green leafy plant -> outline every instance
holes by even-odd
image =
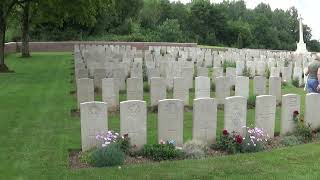
[[[294,111],[293,114],[293,121],[294,121],[296,126],[294,131],[293,134],[298,137],[301,137],[302,139],[305,143],[310,142],[311,142],[313,138],[313,134],[317,134],[317,132],[316,130],[312,130],[311,125],[310,123],[306,124],[305,124],[303,116],[300,116],[299,112],[298,111]]]
[[[139,154],[145,157],[153,160],[156,161],[170,160],[177,159],[183,157],[183,152],[180,150],[176,149],[174,145],[168,143],[166,144],[148,144],[144,145]]]
[[[232,154],[236,153],[241,152],[241,145],[243,140],[241,136],[238,134],[234,132],[233,132],[230,134],[227,130],[223,130],[222,134],[218,140],[216,144],[213,148],[221,150],[226,152]]]
[[[189,142],[185,143],[182,149],[182,150],[184,153],[186,158],[199,159],[204,158],[206,155],[206,151],[207,153],[208,148],[206,144],[200,141],[194,140],[190,141],[187,141]]]
[[[266,78],[269,79],[271,74],[270,70],[267,66],[265,72],[265,74]]]
[[[115,143],[116,144],[111,144],[106,147],[102,147],[95,150],[91,153],[92,162],[94,166],[99,167],[112,166],[121,165],[124,163],[125,155],[122,151],[119,145]]]
[[[285,146],[292,146],[296,145],[301,144],[303,143],[302,139],[294,135],[289,135],[291,136],[284,136],[281,140],[281,144],[283,144]]]
[[[300,87],[299,80],[298,78],[294,78],[292,81],[292,85],[298,88]]]
[[[128,135],[129,134],[126,134],[120,138],[117,139],[116,142],[119,146],[122,151],[126,154],[129,154],[131,149],[131,146],[130,139]]]

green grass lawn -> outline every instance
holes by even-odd
[[[0,179],[16,179],[20,180],[49,179],[127,179],[243,179],[317,179],[320,175],[320,144],[303,145],[266,152],[217,157],[200,160],[189,160],[125,166],[121,168],[93,168],[72,170],[68,169],[68,149],[80,149],[81,145],[80,136],[80,123],[79,118],[70,116],[70,110],[76,106],[76,99],[68,93],[75,87],[70,82],[72,69],[72,58],[71,53],[34,53],[32,58],[26,59],[19,58],[18,54],[7,55],[7,65],[16,72],[12,74],[0,74]],[[156,143],[156,114],[148,114],[148,143]],[[185,113],[184,140],[191,139],[192,113]],[[109,127],[115,130],[119,129],[119,116],[110,116],[109,121]],[[303,94],[303,90],[289,86],[283,89],[283,93],[296,93]],[[223,128],[223,112],[219,110],[218,119],[218,129]],[[254,118],[254,110],[248,110],[248,124],[252,123]],[[277,111],[277,132],[279,129],[279,119],[280,109]],[[302,107],[304,107],[304,94],[302,100]]]

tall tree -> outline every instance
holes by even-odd
[[[24,1],[22,0],[2,0],[2,2],[0,4],[0,72],[8,72],[9,70],[5,63],[4,53],[5,43],[5,37],[7,24],[7,20],[15,6],[19,3],[21,3]]]
[[[22,57],[30,57],[29,43],[29,39],[30,21],[30,12],[31,0],[28,0],[22,4],[22,8],[21,25],[21,39],[22,43],[21,48]]]

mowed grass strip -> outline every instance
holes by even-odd
[[[319,176],[320,144],[311,144],[281,149],[270,152],[266,152],[207,158],[203,160],[190,160],[166,162],[109,168],[95,168],[72,170],[68,168],[68,149],[77,149],[81,147],[79,118],[70,116],[70,110],[76,106],[76,99],[68,93],[75,87],[70,82],[73,69],[71,53],[33,53],[31,58],[23,59],[17,54],[12,54],[7,57],[7,65],[16,72],[12,74],[0,74],[0,179],[214,179],[261,179],[315,179]],[[157,143],[157,115],[151,112],[148,116],[148,143]],[[185,115],[184,128],[184,141],[192,138],[192,113],[188,111]],[[302,107],[304,107],[304,93],[302,89],[298,89],[291,86],[283,88],[283,93],[296,93],[302,95]],[[109,129],[119,130],[119,116],[109,116]],[[221,130],[223,126],[223,111],[218,112],[218,129]],[[248,125],[253,123],[254,117],[254,110],[248,110]],[[277,110],[277,131],[279,131],[280,113],[280,108]]]

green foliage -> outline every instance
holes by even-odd
[[[267,66],[265,72],[265,74],[266,78],[269,79],[271,74],[270,70]]]
[[[184,153],[186,158],[199,159],[204,158],[208,149],[207,145],[204,143],[200,141],[193,140],[191,141],[187,141],[189,142],[185,143],[182,149],[182,150]]]
[[[180,150],[176,149],[173,145],[169,144],[147,144],[143,146],[143,147],[140,151],[140,155],[151,159],[157,161],[170,160],[177,159],[183,157],[183,152]]]
[[[178,20],[174,19],[167,19],[163,24],[159,26],[157,31],[158,31],[161,41],[166,42],[183,42],[183,33],[180,28],[180,24],[179,24]]]
[[[93,164],[93,161],[91,157],[91,152],[80,152],[79,155],[79,160],[81,163],[88,164]]]
[[[247,101],[247,108],[250,109],[254,109],[256,105],[256,96],[254,95],[250,95]]]
[[[118,138],[116,142],[117,146],[118,145],[122,152],[126,153],[124,154],[129,154],[131,149],[131,147],[130,138],[126,135],[125,134],[124,138]]]
[[[294,78],[293,80],[292,78],[292,85],[295,87],[299,88],[300,87],[299,80],[298,78]]]
[[[302,122],[296,122],[296,127],[294,133],[295,136],[300,137],[301,137],[304,142],[311,142],[313,137],[313,133],[311,127],[311,126],[309,123],[308,125],[304,124],[303,120],[301,119],[300,121]]]
[[[298,137],[293,135],[289,135],[291,136],[286,136],[282,137],[281,141],[281,145],[282,144],[286,146],[292,146],[300,144],[304,143],[303,142],[301,139],[301,138]]]
[[[115,144],[111,144],[106,147],[97,149],[92,152],[91,155],[93,165],[97,167],[114,166],[118,165],[122,165],[124,162],[125,156],[124,152],[121,151],[121,149],[118,144],[114,143]]]
[[[213,148],[216,149],[222,150],[232,154],[241,152],[241,143],[236,141],[235,137],[238,136],[240,136],[233,132],[232,134],[231,134],[225,130],[223,130],[223,132],[219,138],[218,139],[216,143],[216,144],[213,145]]]

